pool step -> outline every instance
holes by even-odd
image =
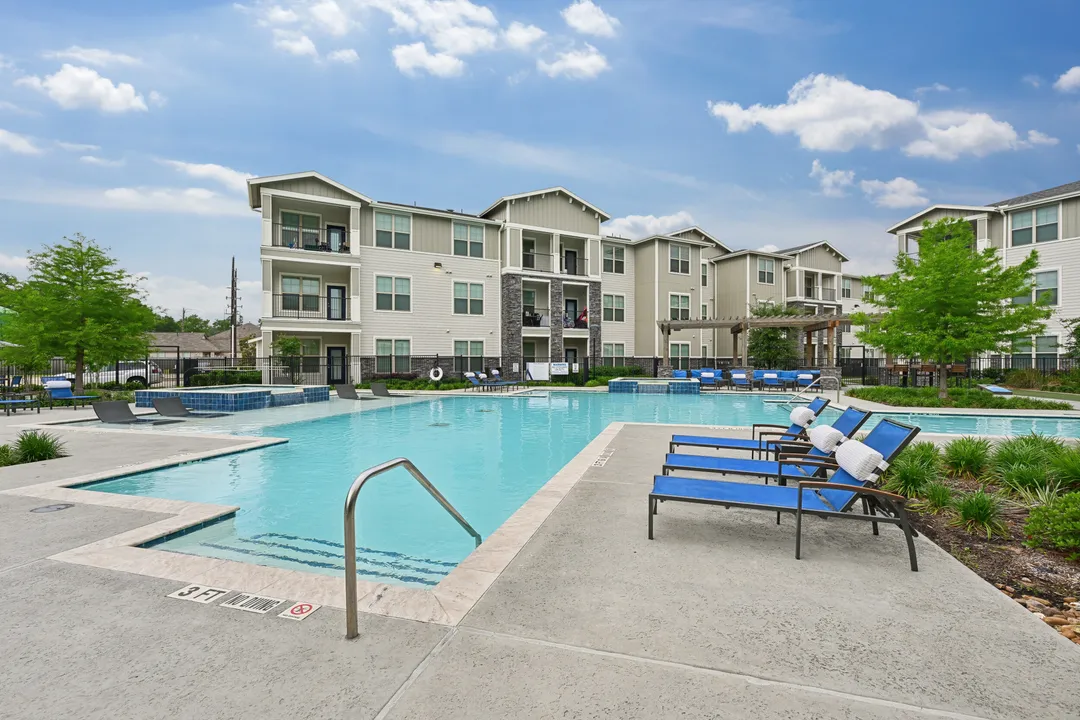
[[[263,533],[248,537],[239,537],[223,541],[199,543],[202,547],[215,551],[213,556],[249,562],[256,557],[275,561],[275,566],[286,566],[279,563],[298,565],[296,569],[307,570],[314,568],[344,572],[344,545],[331,541],[279,533]],[[456,563],[430,559],[389,551],[357,547],[357,575],[365,578],[430,586],[434,586],[455,567]]]

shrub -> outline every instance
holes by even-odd
[[[905,463],[911,462],[925,465],[935,470],[939,470],[941,466],[941,452],[935,443],[928,441],[922,441],[910,445],[902,451],[900,455],[896,458],[896,462]]]
[[[1050,480],[1046,484],[1023,488],[1017,490],[1016,494],[1021,503],[1029,507],[1035,507],[1049,504],[1061,494],[1061,487],[1057,480]]]
[[[1072,559],[1080,558],[1080,493],[1070,493],[1058,497],[1048,504],[1032,509],[1024,528],[1027,539],[1024,543],[1030,547],[1039,547],[1057,549],[1069,553]]]
[[[1008,467],[1000,476],[1001,483],[1015,493],[1034,490],[1049,485],[1052,481],[1046,465],[1040,463],[1036,464],[1024,464]]]
[[[1011,370],[1005,374],[1004,382],[1009,386],[1021,389],[1040,389],[1043,385],[1045,379],[1042,373],[1036,369],[1025,369]]]
[[[988,467],[991,454],[991,443],[987,439],[965,436],[952,441],[946,445],[943,455],[943,464],[950,473],[957,476],[972,478],[976,478],[982,475]]]
[[[992,539],[993,535],[1008,536],[1008,529],[1001,516],[1001,503],[997,497],[980,489],[976,491],[961,497],[954,505],[958,515],[949,523],[955,526],[963,528],[970,533],[985,532],[988,540]]]
[[[17,463],[17,457],[12,449],[9,445],[3,444],[5,445],[0,445],[0,467],[12,465]]]
[[[603,379],[593,378],[586,382],[585,385],[587,387],[595,387],[606,386],[608,381],[607,379]]]
[[[911,498],[919,496],[927,485],[937,479],[938,472],[935,466],[920,459],[912,459],[904,461],[897,457],[897,462],[890,467],[884,486],[886,490]]]
[[[846,393],[851,397],[889,405],[905,407],[943,407],[997,409],[1072,409],[1072,405],[1065,402],[1018,396],[1008,397],[999,397],[978,389],[950,388],[947,398],[943,400],[937,397],[937,389],[928,387],[916,388],[908,388],[888,386],[852,388]]]
[[[453,390],[474,387],[468,380],[458,380],[446,378],[438,383],[432,382],[427,377],[409,379],[397,378],[390,378],[383,380],[375,380],[375,382],[382,382],[391,390]],[[370,382],[364,382],[357,385],[358,388],[370,388]]]
[[[18,436],[11,450],[19,463],[28,463],[54,459],[65,455],[63,442],[55,436],[48,433],[36,431],[23,431]]]
[[[596,364],[589,367],[590,378],[609,378],[633,376],[639,376],[644,375],[644,370],[636,366],[611,366]]]
[[[995,447],[991,460],[991,468],[996,475],[1001,478],[1012,468],[1024,465],[1031,466],[1041,465],[1050,466],[1054,460],[1066,450],[1063,443],[1055,438],[1033,434],[1010,438],[1000,443]]]
[[[1080,449],[1072,446],[1064,449],[1051,460],[1051,472],[1065,490],[1070,492],[1080,490]]]
[[[201,372],[190,375],[187,382],[192,386],[211,386],[241,384],[261,384],[263,380],[261,371],[256,370],[232,371],[215,370],[207,372]]]
[[[953,506],[953,498],[952,489],[947,485],[937,481],[926,483],[922,491],[922,499],[915,503],[916,509],[922,510],[933,514],[937,514],[946,510]]]

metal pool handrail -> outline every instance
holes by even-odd
[[[477,548],[482,542],[482,537],[418,469],[409,459],[401,457],[370,468],[358,476],[348,492],[344,507],[345,565],[345,585],[347,628],[346,639],[358,637],[356,550],[355,513],[358,495],[365,483],[373,477],[403,465],[412,476],[454,519],[459,525],[475,539]]]

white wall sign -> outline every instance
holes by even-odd
[[[563,362],[552,362],[550,365],[550,375],[569,375],[569,363]]]
[[[177,599],[187,600],[203,604],[207,604],[215,601],[231,591],[227,589],[217,588],[193,584],[184,587],[179,590],[166,596],[166,597]]]
[[[579,364],[577,363],[573,363],[572,366],[572,372],[574,373],[578,373],[579,371]]]

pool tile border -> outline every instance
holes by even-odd
[[[165,514],[170,516],[136,529],[51,555],[52,560],[191,583],[199,583],[311,602],[344,610],[344,582],[338,577],[160,550],[144,545],[233,516],[239,507],[100,492],[82,488],[104,480],[272,446],[288,441],[282,438],[260,438],[212,450],[182,454],[96,473],[0,491],[0,495],[26,496],[79,504],[89,504]],[[433,589],[425,590],[358,579],[358,609],[362,612],[453,627],[463,619],[627,423],[613,422],[607,426]],[[118,432],[111,429],[79,428],[91,432]],[[237,436],[202,435],[235,440]]]

